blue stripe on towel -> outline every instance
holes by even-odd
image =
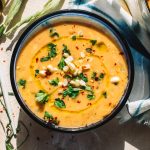
[[[132,116],[135,117],[139,114],[141,107],[144,101],[143,99],[143,102],[141,102],[136,110]]]

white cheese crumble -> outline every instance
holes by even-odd
[[[84,52],[80,52],[80,54],[81,58],[85,58],[85,53]]]
[[[46,70],[40,70],[39,73],[40,76],[45,77],[46,75]]]
[[[120,81],[120,77],[116,76],[112,76],[114,77],[111,77],[110,82],[113,83],[118,83]]]

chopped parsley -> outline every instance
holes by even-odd
[[[91,53],[92,53],[92,48],[86,48],[86,52]]]
[[[66,106],[64,102],[64,101],[59,98],[56,98],[54,104],[57,108],[66,108]]]
[[[39,74],[39,70],[37,68],[35,71],[35,77]]]
[[[52,28],[50,28],[49,32],[50,30],[50,33],[52,33],[54,29]]]
[[[50,57],[48,56],[44,57],[43,57],[39,60],[42,62],[44,62],[50,60]]]
[[[92,91],[91,93],[87,95],[87,98],[90,100],[94,99],[95,97],[94,93]]]
[[[104,73],[100,73],[99,78],[100,80],[104,78],[105,74]]]
[[[57,125],[59,124],[59,119],[58,121],[57,117],[53,117],[49,112],[45,111],[44,116],[44,120],[45,120],[54,124]]]
[[[59,78],[57,78],[55,79],[47,81],[52,85],[55,86],[58,86],[59,80]]]
[[[58,37],[59,39],[59,35],[58,32],[54,31],[56,30],[52,28],[50,28],[50,36],[53,37]]]
[[[44,119],[49,119],[47,120],[53,119],[53,117],[49,112],[45,111],[44,115]]]
[[[59,39],[59,34],[56,32],[54,32],[49,35],[52,37],[58,37]]]
[[[96,76],[97,76],[97,73],[95,72],[93,72],[91,76],[91,78],[95,80]]]
[[[105,75],[104,73],[100,73],[100,75],[98,77],[96,72],[93,72],[91,76],[91,80],[92,79],[96,81],[99,81],[103,79]]]
[[[72,40],[76,40],[76,36],[74,34],[72,37]]]
[[[65,73],[64,78],[71,80],[73,77],[71,75],[67,74],[66,75]]]
[[[91,86],[87,85],[86,86],[82,86],[81,89],[91,92],[92,92],[92,90]]]
[[[91,42],[93,46],[97,43],[97,40],[90,40],[90,42]]]
[[[82,73],[80,73],[79,76],[79,78],[83,80],[84,82],[88,82],[88,78]]]
[[[56,52],[56,45],[52,43],[48,44],[49,51],[48,56],[51,58],[56,57],[57,53]]]
[[[48,56],[44,57],[41,58],[40,61],[43,62],[47,61],[54,57],[56,57],[57,54],[56,49],[56,45],[52,43],[51,43],[47,45],[48,47]]]
[[[63,91],[63,96],[66,97],[67,95],[72,98],[76,98],[79,94],[80,89],[76,88],[73,88],[70,84],[67,89]]]
[[[64,66],[66,66],[66,64],[64,60],[64,57],[62,57],[58,65],[58,68],[61,70],[63,70]]]
[[[71,55],[70,51],[67,47],[67,45],[63,44],[63,48],[62,52],[65,53],[69,54],[70,55]]]
[[[24,89],[26,85],[26,80],[21,79],[18,81],[18,85],[23,87]]]
[[[50,95],[45,92],[41,90],[36,94],[35,93],[36,101],[42,104],[46,104],[44,103],[48,102],[49,96]]]
[[[104,97],[105,98],[107,98],[107,92],[105,90],[102,94]]]

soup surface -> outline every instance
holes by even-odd
[[[71,24],[59,24],[48,29],[45,29],[38,33],[25,45],[21,52],[17,61],[16,72],[16,77],[18,84],[20,94],[29,108],[40,118],[46,121],[62,127],[73,128],[82,127],[102,120],[105,116],[109,115],[119,102],[126,88],[128,80],[128,68],[123,54],[118,47],[117,44],[104,33],[93,28],[78,24]]]
[[[148,4],[149,9],[150,7],[150,0],[147,0]]]

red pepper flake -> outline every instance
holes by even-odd
[[[78,100],[77,103],[81,103],[82,102]]]
[[[84,95],[84,91],[82,91],[81,94]]]
[[[91,50],[94,52],[95,52],[95,50]]]
[[[76,47],[77,51],[79,48],[77,45]]]
[[[110,106],[113,104],[110,102],[109,105]]]
[[[86,73],[83,75],[87,77],[87,74]]]
[[[37,59],[36,57],[36,63],[39,61],[38,57]]]
[[[120,52],[119,55],[124,55],[124,53],[122,52]]]
[[[85,46],[83,43],[83,48]]]
[[[93,104],[89,103],[88,102],[87,106],[91,105],[90,106]]]
[[[91,87],[94,89],[94,86]]]
[[[46,77],[52,74],[51,73],[49,70],[46,70]]]
[[[113,65],[116,66],[118,64],[116,63]]]

